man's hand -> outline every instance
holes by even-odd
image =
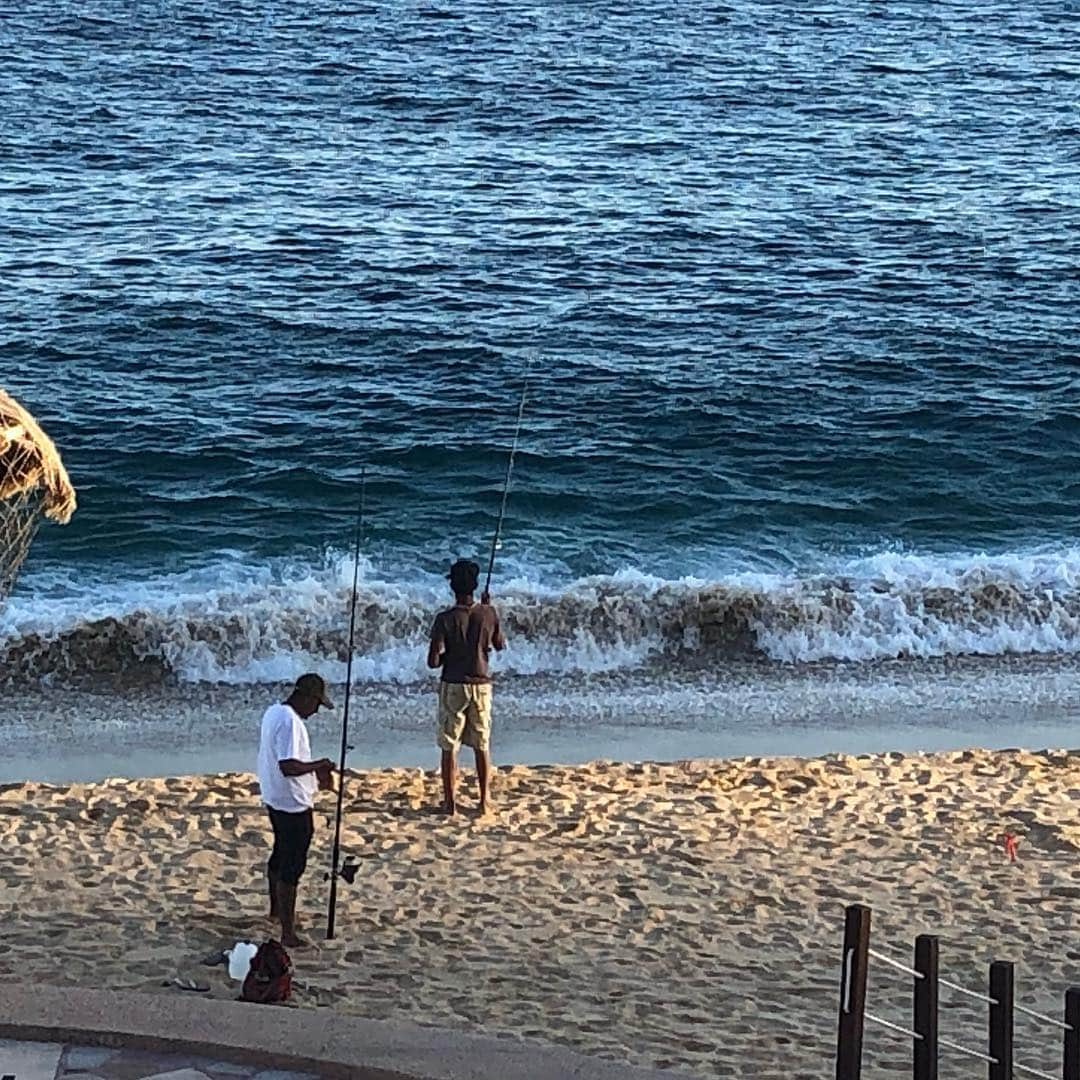
[[[334,791],[333,778],[333,764],[327,759],[322,759],[317,764],[316,774],[319,790],[326,791]]]

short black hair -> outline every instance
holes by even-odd
[[[459,559],[451,566],[448,576],[451,587],[456,595],[464,595],[474,593],[478,585],[480,569],[478,564],[470,560]]]

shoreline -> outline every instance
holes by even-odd
[[[493,749],[496,762],[582,764],[595,759],[666,761],[758,755],[942,751],[975,746],[1069,745],[1080,720],[1080,657],[1011,657],[1006,661],[971,658],[963,662],[769,668],[756,664],[733,665],[716,672],[619,673],[571,679],[537,676],[500,679],[496,688]],[[284,696],[287,688],[277,684],[242,685],[192,684],[133,689],[22,688],[9,694],[0,733],[0,783],[30,779],[59,782],[93,781],[115,776],[205,775],[253,768],[259,720],[267,704]],[[350,715],[351,767],[434,767],[434,685],[360,684],[353,695]],[[340,710],[311,719],[313,751],[336,761],[340,745]],[[340,701],[344,687],[333,686],[331,696]]]
[[[462,782],[463,815],[451,822],[434,814],[439,782],[431,770],[397,768],[350,773],[342,845],[361,865],[355,884],[339,892],[338,940],[322,941],[332,800],[324,799],[299,906],[316,946],[296,953],[298,1005],[469,1031],[536,1038],[617,1060],[709,1076],[751,1074],[766,1080],[816,1075],[832,1060],[843,906],[859,900],[875,907],[875,946],[904,958],[916,932],[941,933],[944,975],[978,989],[990,958],[1017,960],[1018,1000],[1053,1014],[1075,976],[1070,941],[1080,906],[1080,833],[1073,807],[1080,790],[1080,751],[971,750],[932,754],[885,754],[499,767],[494,777],[495,820],[476,821],[468,756]],[[68,784],[19,783],[0,788],[0,826],[8,855],[0,866],[0,892],[10,929],[0,953],[0,971],[10,980],[174,993],[160,984],[175,974],[211,982],[210,997],[236,997],[223,969],[200,966],[207,952],[271,932],[262,915],[269,831],[249,774]],[[872,990],[879,1014],[906,1015],[905,985],[876,977]],[[867,1067],[895,1062],[903,1053],[891,1039],[869,1035]],[[1019,837],[1019,862],[1009,863],[1000,844],[1005,830]],[[1052,1038],[1024,1060],[1052,1070]],[[959,1005],[949,1020],[983,1024],[982,1012]]]

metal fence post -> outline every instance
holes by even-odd
[[[920,935],[916,938],[914,954],[914,968],[923,978],[914,978],[914,1001],[913,1030],[922,1038],[913,1040],[913,1080],[938,1080],[939,954],[939,938],[933,935]]]
[[[1066,991],[1064,1023],[1069,1027],[1064,1034],[1063,1063],[1063,1080],[1080,1080],[1080,988],[1072,987]]]
[[[871,909],[865,905],[855,904],[847,907],[845,914],[845,930],[841,968],[840,1001],[836,1066],[836,1080],[860,1080],[863,1036],[865,1020],[865,1005],[868,968]]]
[[[1013,1058],[1014,1002],[1014,970],[1012,962],[995,961],[990,964],[989,995],[993,1002],[989,1008],[989,1056],[996,1060],[988,1066],[988,1080],[1014,1080]]]

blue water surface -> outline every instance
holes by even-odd
[[[671,577],[729,565],[792,568],[834,554],[889,550],[1009,552],[1068,542],[1078,532],[1080,367],[1075,336],[1080,254],[1080,13],[1072,3],[779,2],[367,3],[90,2],[0,4],[0,383],[31,407],[61,446],[82,502],[70,527],[42,531],[30,570],[62,565],[115,578],[199,565],[228,553],[254,559],[319,551],[347,536],[365,462],[373,550],[430,570],[451,553],[483,550],[493,524],[522,381],[530,387],[507,525],[507,549],[577,575],[637,565]]]

